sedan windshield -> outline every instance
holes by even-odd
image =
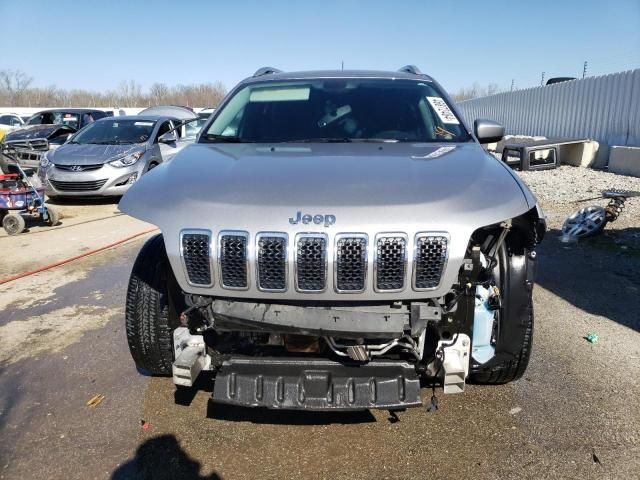
[[[155,125],[156,121],[128,120],[109,119],[95,122],[82,129],[71,139],[69,143],[87,144],[126,144],[143,143],[147,141],[151,135]]]
[[[227,102],[201,137],[200,142],[232,142],[236,143],[253,142],[265,143],[278,142],[344,142],[367,141],[392,142],[464,142],[472,139],[435,85],[428,81],[385,79],[319,79],[282,82],[263,82],[243,87]]]

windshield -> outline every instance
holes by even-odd
[[[195,138],[202,128],[206,122],[207,118],[199,118],[193,120],[189,122],[184,125],[185,133],[185,138]]]
[[[42,112],[35,115],[28,120],[28,125],[52,124],[59,125],[65,125],[78,130],[79,122],[79,114],[70,112],[63,112],[57,111],[55,112]]]
[[[435,86],[427,81],[380,79],[319,79],[282,82],[267,82],[247,86],[239,90],[221,110],[200,140],[202,142],[320,142],[377,141],[410,142],[464,142],[472,139]]]
[[[154,121],[130,120],[109,119],[95,122],[87,126],[80,131],[68,143],[89,144],[123,144],[144,143],[150,138],[156,122]]]

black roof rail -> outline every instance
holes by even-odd
[[[397,72],[403,72],[412,74],[417,75],[422,75],[422,73],[419,68],[414,65],[406,65],[397,70],[399,71]]]
[[[253,77],[258,77],[260,76],[281,73],[282,71],[276,68],[270,67],[263,67],[259,69],[253,74]]]

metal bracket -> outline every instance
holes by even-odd
[[[179,327],[173,332],[174,342],[174,354],[175,360],[172,365],[173,381],[175,385],[192,387],[201,371],[211,369],[211,358],[206,352],[206,345],[202,335],[191,335],[188,328],[184,327]]]
[[[469,336],[461,333],[456,336],[453,344],[441,341],[439,342],[438,349],[443,347],[444,353],[443,365],[444,375],[443,385],[445,394],[460,393],[464,391],[465,382],[468,375],[471,343]]]

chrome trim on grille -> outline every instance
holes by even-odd
[[[202,229],[182,229],[179,234],[179,245],[181,262],[185,275],[188,284],[197,287],[210,287],[214,285],[214,270],[213,266],[214,260],[214,252],[212,239],[213,239],[212,233],[210,230]],[[205,235],[208,237],[209,253],[209,265],[210,283],[206,284],[193,283],[190,278],[189,272],[185,260],[184,254],[183,237],[190,234],[197,235]]]
[[[304,232],[296,234],[294,246],[294,266],[295,288],[297,292],[304,293],[322,293],[327,290],[328,280],[328,263],[330,248],[329,250],[328,235],[324,233],[315,233],[311,232],[307,233]],[[299,244],[300,240],[309,238],[310,239],[321,239],[325,241],[324,256],[325,254],[324,263],[324,285],[322,289],[318,290],[312,290],[300,288],[299,283],[298,263],[299,259]]]
[[[232,290],[239,290],[244,291],[250,289],[250,270],[249,259],[250,253],[249,251],[250,247],[249,234],[245,231],[223,230],[218,233],[217,242],[217,261],[220,280],[220,286],[225,289]],[[223,238],[228,236],[237,237],[243,237],[245,240],[245,279],[246,285],[242,287],[231,286],[225,285],[223,276],[222,253],[223,255],[222,240]]]
[[[275,292],[279,293],[286,292],[288,288],[288,268],[289,264],[288,260],[289,256],[288,251],[289,246],[288,243],[288,234],[281,232],[259,232],[255,238],[255,253],[254,258],[256,282],[257,289],[264,292]],[[275,238],[282,238],[284,241],[284,289],[263,288],[261,285],[260,276],[260,251],[261,249],[259,244],[261,239],[270,237]]]
[[[374,256],[373,261],[373,287],[375,292],[386,293],[398,292],[402,291],[406,288],[407,280],[408,252],[409,248],[408,241],[408,235],[400,232],[384,232],[376,234],[373,249]],[[400,238],[404,240],[404,253],[403,266],[402,287],[395,289],[386,289],[378,288],[378,244],[380,240],[386,238]]]
[[[450,235],[446,232],[419,232],[414,236],[413,253],[413,261],[412,286],[414,291],[426,291],[435,290],[440,287],[448,261],[450,246]],[[446,240],[446,249],[445,256],[439,276],[438,284],[432,287],[424,288],[419,288],[416,286],[417,266],[417,262],[419,251],[419,245],[418,240],[421,238],[439,238],[440,236]]]
[[[367,276],[369,254],[368,247],[369,247],[368,240],[368,235],[363,233],[340,233],[335,236],[333,247],[334,247],[333,270],[334,289],[336,293],[355,294],[365,292],[367,287]],[[364,258],[363,288],[358,290],[346,290],[338,288],[338,272],[339,268],[338,255],[338,245],[339,241],[345,239],[364,239],[364,252],[365,250]]]

